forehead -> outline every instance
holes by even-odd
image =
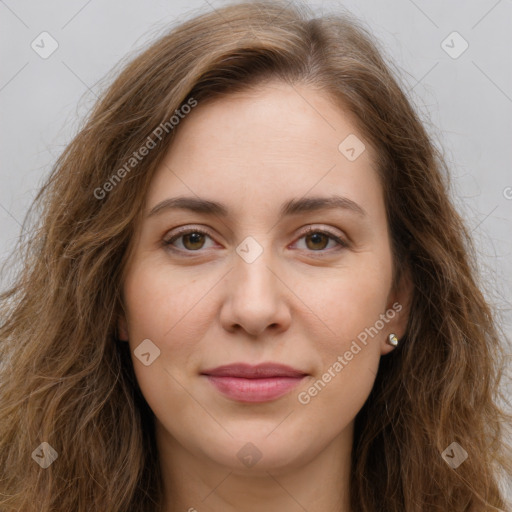
[[[338,192],[356,197],[361,201],[366,194],[366,202],[379,201],[380,187],[374,165],[374,152],[349,115],[325,93],[303,85],[290,85],[279,82],[271,82],[252,90],[221,97],[198,105],[178,126],[174,141],[152,181],[148,195],[148,208],[171,195],[196,195],[200,197],[215,198],[225,203],[235,203],[262,208],[275,208],[283,203],[284,198],[300,197],[309,193],[315,195]],[[358,152],[363,148],[357,143],[365,143],[365,148],[356,159],[349,159],[344,152],[347,139]]]

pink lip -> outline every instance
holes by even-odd
[[[254,366],[243,363],[237,363],[203,371],[200,374],[207,376],[210,383],[214,385],[219,392],[232,399],[243,402],[267,402],[283,396],[296,387],[307,374],[306,373],[284,365],[271,363],[265,363]]]

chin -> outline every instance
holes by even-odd
[[[237,473],[248,473],[255,474],[260,473],[285,471],[295,466],[300,466],[312,458],[316,450],[320,451],[322,449],[311,444],[311,440],[300,439],[283,429],[278,436],[275,431],[269,435],[278,424],[274,423],[263,431],[260,426],[249,428],[246,422],[237,432],[234,428],[228,430],[233,435],[232,439],[227,434],[216,442],[210,439],[207,445],[204,445],[204,439],[196,441],[202,452],[212,463],[224,466]],[[303,447],[304,451],[299,451],[297,447]]]

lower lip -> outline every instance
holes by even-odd
[[[216,387],[219,392],[231,399],[243,402],[265,402],[273,400],[285,395],[298,385],[304,377],[278,377],[254,379],[231,377],[207,376],[209,381]]]

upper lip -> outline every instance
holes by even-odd
[[[263,363],[256,365],[252,365],[245,363],[234,363],[202,371],[201,374],[205,375],[223,377],[234,377],[251,379],[264,378],[287,377],[301,377],[307,375],[307,373],[293,368],[289,366],[277,363]]]

